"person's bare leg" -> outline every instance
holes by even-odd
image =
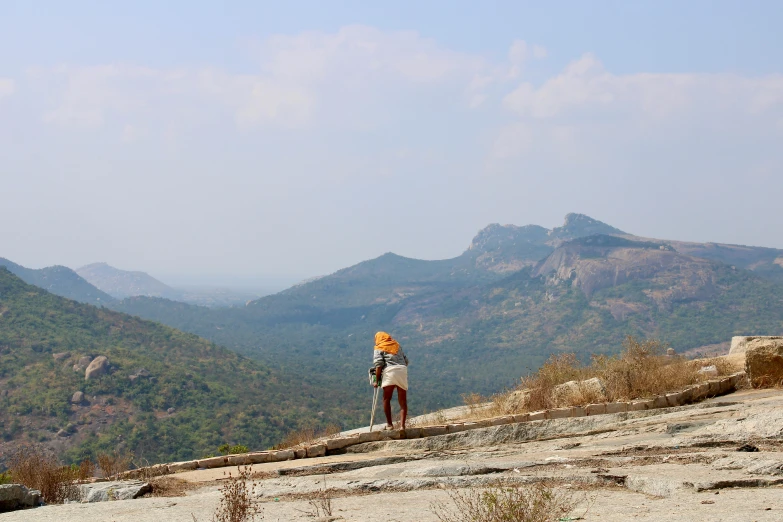
[[[387,425],[393,425],[392,421],[391,404],[391,400],[396,386],[392,385],[383,388],[383,402],[385,417],[386,415]],[[398,397],[399,399],[399,392]]]
[[[404,429],[406,428],[407,411],[407,391],[398,386],[397,391],[398,401],[400,406],[401,412],[401,428]]]

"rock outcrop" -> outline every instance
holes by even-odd
[[[783,338],[760,337],[751,339],[745,343],[746,372],[752,387],[768,387],[783,384]]]
[[[24,486],[19,484],[6,484],[0,486],[0,512],[10,511],[24,508],[35,507],[41,504],[41,493],[37,490],[30,490]]]
[[[85,371],[85,380],[89,380],[97,378],[108,373],[109,363],[107,356],[99,356],[90,362]]]
[[[96,502],[101,502],[117,500],[126,500],[138,498],[142,495],[151,491],[151,487],[149,483],[140,481],[115,481],[111,482],[99,482],[79,485],[79,490],[81,501],[89,503]]]
[[[71,402],[71,403],[76,404],[81,404],[84,400],[85,397],[83,392],[81,391],[77,391],[72,395]]]
[[[734,336],[731,341],[731,345],[729,355],[741,354],[745,354],[748,346],[749,342],[757,340],[783,340],[783,336]]]

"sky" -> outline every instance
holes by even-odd
[[[303,278],[325,274],[387,252],[428,260],[459,256],[479,230],[491,223],[558,227],[568,212],[584,213],[634,234],[660,238],[783,247],[783,35],[782,1],[441,1],[354,2],[46,1],[0,1],[0,256],[33,268],[59,264],[74,268],[100,260],[122,269],[143,270],[170,283],[221,283]]]

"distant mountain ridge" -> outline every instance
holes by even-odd
[[[200,288],[187,290],[172,287],[141,271],[128,271],[115,268],[104,262],[98,262],[81,267],[75,271],[86,280],[102,290],[118,299],[141,296],[162,298],[186,303],[212,307],[235,306],[243,306],[246,302],[258,298],[259,294],[218,288]]]
[[[69,268],[57,265],[40,269],[32,269],[24,267],[4,258],[0,258],[0,267],[4,267],[27,283],[44,289],[54,294],[83,303],[87,303],[99,306],[115,301],[113,297],[97,288]]]
[[[181,298],[182,292],[174,289],[144,272],[138,271],[128,271],[115,268],[104,262],[99,262],[79,267],[76,271],[81,277],[108,294],[118,299],[134,296],[162,297],[177,300]]]

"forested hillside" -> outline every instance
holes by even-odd
[[[103,292],[79,276],[75,271],[63,266],[53,266],[40,269],[32,269],[24,267],[4,258],[0,258],[0,267],[4,267],[29,284],[37,286],[57,295],[85,303],[93,304],[97,306],[104,305],[114,300],[113,297]]]
[[[265,449],[278,442],[287,432],[308,423],[333,422],[352,423],[359,417],[338,389],[327,398],[317,382],[293,380],[276,371],[195,336],[117,312],[68,300],[27,284],[4,268],[0,267],[0,448],[7,450],[21,441],[40,441],[64,453],[70,460],[99,451],[111,452],[118,448],[133,452],[139,458],[161,461],[198,457],[214,452],[224,442]],[[109,358],[103,372],[87,380],[86,366],[100,356]]]

